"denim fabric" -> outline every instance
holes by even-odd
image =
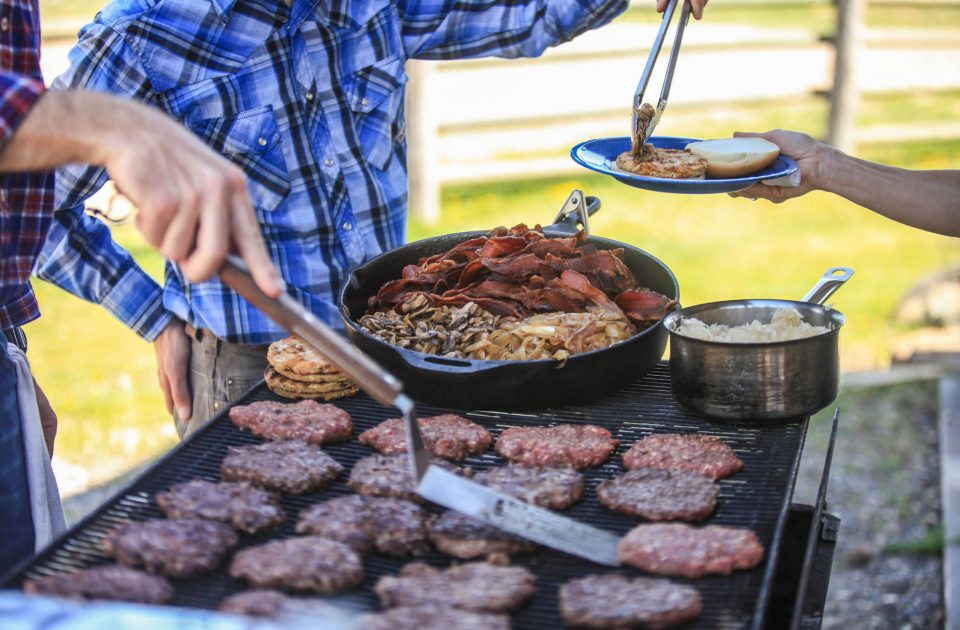
[[[13,565],[33,553],[35,538],[29,499],[29,493],[17,395],[17,378],[15,366],[7,356],[5,340],[0,340],[0,575],[6,573]]]

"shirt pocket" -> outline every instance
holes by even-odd
[[[198,120],[188,123],[191,130],[213,149],[241,167],[248,178],[251,201],[258,210],[269,212],[275,210],[286,197],[290,189],[289,175],[284,157],[280,131],[272,107],[266,106],[242,112],[235,116]]]
[[[376,168],[384,170],[389,162],[396,142],[401,141],[403,126],[403,112],[404,92],[407,79],[402,58],[398,54],[358,70],[347,76],[343,82],[344,91],[354,118],[361,148],[367,161]]]

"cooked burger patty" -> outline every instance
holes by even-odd
[[[729,446],[716,437],[696,434],[654,434],[637,441],[623,456],[623,464],[627,469],[645,468],[654,468],[695,471],[714,479],[722,479],[742,469],[743,463]]]
[[[374,589],[384,607],[433,604],[477,611],[499,612],[517,608],[535,594],[534,575],[525,568],[517,566],[498,566],[484,562],[467,563],[441,570],[419,562],[405,565],[397,576],[386,576],[379,579]]]
[[[299,440],[289,440],[242,447],[229,447],[228,452],[221,465],[221,474],[224,479],[235,481],[248,481],[268,489],[296,494],[310,492],[327,486],[343,472],[343,467],[318,447]]]
[[[504,614],[473,612],[448,606],[428,604],[416,606],[403,606],[360,617],[357,623],[357,630],[510,630],[509,616]]]
[[[225,555],[238,544],[237,536],[230,526],[218,522],[195,518],[186,518],[177,520],[159,519],[127,523],[117,528],[105,537],[101,543],[103,550],[123,564],[133,567],[142,566],[151,573],[175,577],[184,577],[209,571],[218,566]]]
[[[331,404],[321,404],[311,400],[305,400],[294,404],[265,401],[254,402],[248,405],[231,408],[229,412],[230,419],[236,426],[250,430],[255,435],[270,440],[301,440],[318,445],[345,441],[350,439],[353,429],[352,419],[347,412]]]
[[[327,620],[342,620],[346,617],[342,610],[322,599],[316,598],[291,597],[275,590],[251,590],[234,594],[223,600],[217,609],[221,612],[274,619],[294,617],[310,617],[313,623],[321,623]]]
[[[483,427],[461,416],[452,414],[445,414],[436,416],[421,418],[418,421],[425,446],[433,455],[460,463],[466,456],[481,453],[488,449],[493,442],[491,434]],[[407,449],[404,418],[395,418],[383,422],[377,426],[362,433],[359,437],[359,442],[378,450],[383,456],[406,452]]]
[[[376,454],[364,458],[356,462],[351,471],[347,484],[354,491],[363,495],[389,497],[421,501],[423,500],[416,494],[406,454],[387,456]],[[453,471],[459,470],[443,460],[433,460],[431,463]]]
[[[256,533],[281,524],[285,519],[276,494],[244,482],[226,482],[218,483],[202,480],[194,480],[175,484],[167,491],[156,494],[156,501],[161,509],[168,517],[177,519],[194,517],[224,522],[239,530],[249,533]]]
[[[551,509],[566,509],[581,499],[584,491],[584,476],[569,467],[533,467],[510,464],[505,466],[488,469],[477,473],[473,479],[478,482],[500,492],[539,506]]]
[[[551,427],[513,427],[503,432],[496,443],[496,451],[505,458],[511,461],[530,466],[570,466],[578,470],[599,465],[605,462],[619,444],[619,440],[613,438],[608,430],[598,426],[586,424],[561,424]]]
[[[695,619],[699,616],[701,609],[701,597],[698,589],[666,580],[640,577],[631,579],[619,574],[589,576],[567,582],[559,589],[559,602],[561,614],[566,624],[571,626],[594,629],[649,628],[663,628]]]
[[[23,588],[26,593],[87,600],[112,600],[151,604],[162,604],[168,602],[173,596],[174,590],[169,581],[164,578],[150,575],[138,570],[112,564],[99,566],[68,573],[59,573],[25,581]]]
[[[493,554],[511,554],[531,551],[536,548],[534,543],[457,512],[449,511],[432,520],[429,526],[429,539],[442,552],[461,559],[470,559],[484,557]]]
[[[630,471],[618,477],[601,482],[597,489],[597,496],[600,503],[612,510],[655,521],[670,520],[694,521],[704,519],[714,511],[719,487],[713,480],[698,473],[684,470],[665,470],[654,468],[643,468]]]
[[[618,548],[620,560],[626,564],[656,574],[687,577],[693,579],[711,573],[729,574],[735,569],[747,569],[756,566],[764,557],[764,550],[753,531],[747,529],[713,526],[698,528],[679,523],[640,524],[632,530],[621,540]]]
[[[616,163],[619,168],[642,176],[662,178],[681,179],[705,179],[708,165],[707,159],[701,156],[685,150],[651,147],[653,151],[647,151],[644,158],[639,161],[635,160],[629,151],[620,154],[617,158]]]
[[[310,536],[278,540],[242,550],[235,555],[230,567],[230,575],[237,578],[244,578],[255,587],[317,592],[321,594],[330,594],[342,591],[357,585],[364,579],[364,573],[360,557],[345,544],[323,538]]]
[[[329,500],[302,511],[296,528],[299,533],[315,535],[345,543],[359,553],[365,553],[374,548],[384,554],[398,556],[421,553],[429,548],[425,523],[427,514],[417,505],[407,500],[357,495],[350,495]]]

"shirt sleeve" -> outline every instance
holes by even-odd
[[[628,0],[534,0],[503,2],[489,0],[481,2],[457,2],[450,0],[406,0],[398,3],[403,23],[402,36],[408,57],[426,59],[450,59],[495,56],[510,58],[538,56],[548,47],[568,41],[586,31],[606,24],[628,7]]]
[[[122,322],[148,341],[154,340],[173,317],[163,306],[162,289],[136,262],[131,254],[114,241],[109,226],[84,212],[84,202],[107,182],[108,177],[104,168],[82,165],[71,165],[57,170],[54,220],[35,269],[36,275],[79,297],[103,306]],[[78,89],[110,93],[149,102],[154,96],[150,83],[136,54],[116,31],[95,22],[83,29],[79,42],[70,53],[70,68],[53,82],[52,90]]]
[[[1,72],[0,77],[0,146],[5,146],[28,113],[30,109],[45,91],[42,82],[34,78],[11,73]]]

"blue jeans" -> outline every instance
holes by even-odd
[[[17,395],[17,377],[15,365],[7,355],[5,339],[0,335],[0,575],[4,574],[20,561],[34,552],[34,531],[31,512],[20,416]]]

